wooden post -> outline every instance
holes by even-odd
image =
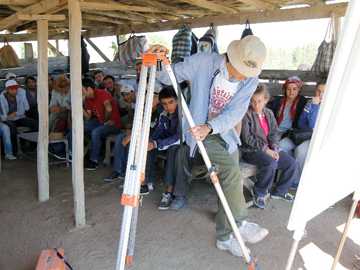
[[[41,203],[49,199],[49,183],[48,160],[49,122],[48,117],[49,113],[48,106],[48,63],[47,54],[48,32],[48,20],[37,20],[38,60],[37,68],[38,72],[37,85],[37,94],[39,118],[38,147],[37,145],[37,165],[38,177],[39,193],[38,198]]]
[[[79,228],[86,226],[85,213],[84,179],[83,168],[83,153],[84,145],[83,147],[84,134],[83,121],[82,98],[82,85],[81,80],[82,76],[81,71],[81,37],[82,19],[79,0],[69,0],[68,4],[69,16],[69,37],[70,59],[71,92],[72,116],[72,180],[74,192],[74,208],[76,227]]]

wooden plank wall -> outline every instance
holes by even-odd
[[[272,96],[282,95],[282,86],[287,78],[293,75],[299,76],[305,83],[301,94],[308,97],[314,96],[314,84],[321,78],[308,71],[286,70],[263,70],[259,77],[260,77],[262,83],[264,83]],[[14,72],[18,77],[18,83],[24,87],[25,76],[31,75],[37,78],[37,58],[33,59],[20,59],[21,68],[5,69],[0,69],[0,91],[4,90],[5,77],[8,72]],[[135,75],[134,67],[126,67],[119,61],[112,61],[114,62],[94,63],[90,64],[90,70],[102,69],[105,75],[113,75],[117,80],[124,76]],[[55,79],[60,75],[69,74],[69,57],[67,56],[48,58],[49,65],[48,69]]]

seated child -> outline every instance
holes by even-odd
[[[154,158],[156,154],[166,154],[167,161],[165,169],[164,184],[167,188],[166,193],[163,193],[163,197],[165,196],[171,198],[172,193],[175,180],[175,156],[176,152],[179,148],[180,138],[178,127],[178,107],[177,109],[178,102],[177,95],[173,87],[171,86],[162,89],[159,95],[159,99],[164,109],[160,116],[159,126],[153,134],[149,138],[147,160],[145,175],[146,183],[152,183],[152,177],[154,165]],[[149,191],[148,186],[144,183],[141,184],[141,193],[148,193]],[[160,203],[160,207],[163,203]],[[168,205],[164,207],[170,207]]]
[[[241,139],[243,154],[243,159],[248,163],[257,165],[259,168],[259,173],[257,176],[257,181],[252,190],[254,204],[260,208],[264,209],[266,205],[265,197],[272,185],[274,180],[276,169],[282,170],[280,178],[272,190],[271,197],[275,199],[281,199],[290,202],[294,202],[294,196],[288,193],[288,189],[291,185],[297,169],[297,162],[286,152],[279,149],[279,139],[277,123],[272,111],[265,106],[270,96],[263,85],[259,84],[251,99],[251,103],[242,121]]]

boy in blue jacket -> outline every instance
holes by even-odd
[[[159,95],[159,100],[165,110],[160,115],[158,128],[156,130],[149,138],[146,171],[145,171],[148,181],[152,183],[152,178],[154,166],[154,157],[158,154],[166,154],[167,160],[164,179],[164,183],[167,187],[167,192],[163,194],[163,198],[166,197],[166,205],[161,201],[160,206],[169,208],[172,198],[172,194],[175,178],[175,156],[176,152],[179,148],[180,142],[180,137],[178,127],[178,101],[176,93],[172,86],[162,89]],[[141,188],[141,194],[149,193],[148,186],[144,183],[142,183]]]

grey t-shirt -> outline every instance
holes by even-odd
[[[283,119],[279,126],[278,131],[279,129],[279,133],[284,133],[290,129],[292,128],[292,124],[293,122],[291,117],[290,110],[292,103],[288,105],[285,108]]]

